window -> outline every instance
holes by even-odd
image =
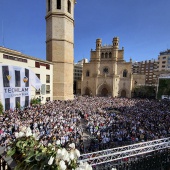
[[[108,53],[105,53],[105,58],[108,58]]]
[[[70,0],[68,0],[67,5],[68,3],[68,12],[71,13],[71,4]]]
[[[46,75],[46,83],[50,83],[50,75]]]
[[[50,92],[50,85],[46,85],[46,94],[49,94]]]
[[[108,74],[109,72],[109,70],[106,66],[103,70],[104,75],[105,74]]]
[[[8,56],[8,59],[14,60],[14,57],[12,56]]]
[[[40,95],[40,89],[35,91],[35,95]]]
[[[22,63],[23,62],[27,63],[27,60],[26,59],[22,59]]]
[[[110,59],[112,57],[112,53],[110,51],[109,56]]]
[[[50,101],[50,97],[46,97],[46,100],[47,102]]]
[[[40,80],[40,74],[36,74],[36,75]]]
[[[20,71],[15,70],[15,87],[21,87],[21,82]]]
[[[124,70],[123,73],[123,77],[127,77],[127,70]]]
[[[46,69],[50,70],[48,69],[50,69],[50,65],[48,64],[46,64]]]
[[[52,10],[51,9],[51,0],[48,0],[48,11]]]
[[[4,59],[8,59],[18,61],[27,63],[27,59],[18,58],[18,57],[9,56],[4,54],[3,57]]]
[[[101,58],[104,58],[104,53],[102,53],[101,56]]]
[[[61,0],[57,0],[57,9],[61,9]]]
[[[90,75],[90,73],[87,69],[86,73],[86,77],[89,77]]]
[[[35,67],[40,68],[40,63],[39,62],[35,62]]]
[[[8,55],[3,55],[4,60],[5,59],[8,59]]]

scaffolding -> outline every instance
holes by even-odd
[[[87,162],[92,166],[110,162],[120,160],[120,159],[132,157],[140,155],[149,153],[155,151],[163,149],[170,148],[170,136],[169,138],[165,138],[151,141],[139,143],[122,147],[114,148],[100,151],[84,154],[82,154],[79,160],[79,162]]]

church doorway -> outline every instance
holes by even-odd
[[[127,91],[123,90],[121,92],[121,97],[126,97],[126,92]]]
[[[90,96],[91,94],[91,92],[89,88],[86,88],[85,91],[85,95],[86,95]]]
[[[105,96],[104,97],[108,96],[108,90],[105,88],[104,87],[101,91],[101,96]]]

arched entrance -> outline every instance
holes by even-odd
[[[127,91],[123,90],[121,92],[121,97],[126,97],[126,92]]]
[[[91,92],[89,88],[86,88],[85,91],[85,95],[86,95],[90,96]]]
[[[103,88],[101,91],[101,96],[108,96],[108,92],[107,88]]]
[[[111,91],[109,86],[105,83],[106,84],[102,84],[98,87],[97,94],[99,96],[101,96],[106,97],[111,95]]]

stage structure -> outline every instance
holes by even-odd
[[[170,138],[162,138],[164,139],[152,140],[154,141],[144,142],[140,143],[116,148],[104,150],[101,151],[84,154],[81,155],[79,162],[87,162],[93,166],[95,165],[99,165],[105,163],[107,163],[123,159],[123,158],[127,158],[137,156],[144,154],[150,153],[157,150],[165,149],[170,148]]]
[[[164,74],[160,75],[158,82],[157,93],[157,99],[169,99],[170,101],[170,74]]]
[[[32,85],[35,89],[39,90],[41,86],[41,83],[37,76],[36,76],[34,72],[32,72],[29,68],[25,68],[17,66],[9,65],[0,65],[0,98],[4,108],[4,110],[8,110],[16,108],[18,106],[22,107],[26,107],[29,106],[31,97],[31,87]]]

